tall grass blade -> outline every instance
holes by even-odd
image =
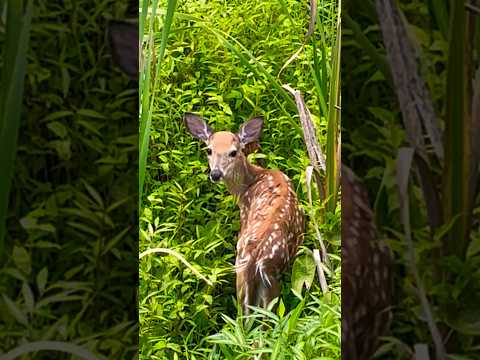
[[[14,170],[17,137],[21,117],[24,82],[26,66],[26,58],[29,39],[32,9],[32,2],[28,1],[24,14],[23,1],[11,0],[7,4],[7,16],[6,37],[4,47],[4,60],[2,72],[0,92],[0,165],[2,174],[0,178],[0,261],[2,260],[5,246],[6,226],[9,197]]]
[[[149,0],[142,0],[142,4],[141,11],[139,18],[139,30],[140,42],[144,41],[143,40],[145,28],[145,23],[148,12],[148,8]],[[141,72],[141,69],[139,69],[139,72]]]
[[[478,69],[475,76],[473,93],[472,106],[472,113],[471,136],[471,150],[472,154],[471,159],[472,163],[471,170],[470,195],[470,199],[474,199],[477,193],[480,189],[478,182],[480,174],[480,69]]]
[[[320,66],[326,63],[326,58],[324,55],[320,60],[317,53],[317,49],[315,40],[312,41],[313,49],[313,65],[309,63],[310,69],[312,74],[319,99],[319,112],[320,116],[327,117],[328,112],[325,98],[326,94],[326,87],[322,79],[327,77],[326,76],[322,77],[320,71]],[[322,47],[322,55],[325,52],[324,47]],[[326,68],[322,71],[326,72]]]
[[[448,21],[447,2],[443,0],[429,0],[428,5],[430,12],[442,35],[444,39],[448,39]]]
[[[148,143],[149,138],[151,118],[149,105],[150,101],[151,73],[152,56],[146,56],[145,61],[139,69],[140,74],[139,79],[139,94],[140,98],[139,105],[140,122],[139,147],[139,200],[139,210],[141,209],[146,162],[148,148],[143,145],[145,141]],[[154,0],[153,9],[150,19],[149,25],[148,48],[153,50],[153,21],[155,17],[157,1]],[[148,11],[148,1],[145,0],[141,10],[140,23],[145,22]],[[141,39],[140,43],[143,47],[145,43],[143,42],[144,26],[140,33]],[[143,49],[141,49],[140,54],[143,54]],[[142,156],[146,159],[142,161]]]
[[[329,96],[328,122],[327,133],[326,159],[327,197],[327,210],[334,213],[337,202],[337,197],[339,182],[339,169],[340,161],[338,149],[339,140],[340,118],[340,66],[341,44],[341,1],[338,2],[337,19],[336,40],[332,50],[332,72],[330,77]]]
[[[140,112],[141,116],[140,123],[140,138],[139,161],[139,209],[142,201],[149,144],[150,131],[154,97],[150,87],[151,58],[147,57],[145,69],[141,69],[146,77],[140,82],[140,94],[142,100]],[[172,24],[177,1],[175,0],[168,0],[167,11],[165,15],[159,52],[156,65],[153,92],[157,87],[161,63],[165,51],[169,33]],[[151,15],[149,39],[149,48],[153,49],[154,44],[153,37],[153,21],[155,18],[158,4],[158,0],[153,0],[152,5],[153,10]],[[147,12],[148,8],[141,10]],[[142,19],[146,15],[141,14]]]
[[[445,149],[445,162],[443,174],[443,198],[445,213],[445,222],[449,223],[456,215],[460,215],[459,219],[454,223],[444,240],[444,247],[447,253],[463,257],[466,249],[468,228],[469,194],[470,165],[469,161],[470,151],[470,141],[471,109],[468,105],[472,97],[467,92],[468,87],[465,76],[470,73],[469,68],[471,53],[467,53],[466,38],[467,22],[466,11],[463,2],[452,2],[449,41],[449,48],[447,70],[446,95],[446,109],[444,143]]]
[[[409,192],[408,186],[413,159],[415,151],[413,148],[400,148],[397,155],[396,167],[397,187],[400,203],[400,215],[402,224],[404,228],[405,239],[407,244],[407,254],[409,262],[409,266],[412,272],[417,288],[417,295],[420,301],[435,346],[436,360],[446,360],[446,355],[444,345],[438,328],[435,322],[432,310],[426,295],[425,289],[417,268],[416,261],[415,250],[412,237],[412,232],[410,220],[410,215]]]

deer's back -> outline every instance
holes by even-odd
[[[277,274],[284,270],[295,255],[299,246],[303,240],[304,226],[304,214],[298,203],[297,197],[289,179],[281,171],[264,169],[260,173],[256,182],[252,184],[240,199],[241,230],[237,247],[239,260],[246,257],[254,260],[258,267],[272,267]]]

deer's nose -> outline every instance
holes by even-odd
[[[216,182],[218,182],[223,176],[223,174],[220,170],[216,169],[215,169],[210,172],[210,177],[211,181]]]

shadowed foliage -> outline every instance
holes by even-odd
[[[342,93],[344,100],[344,117],[342,158],[362,179],[368,190],[378,229],[393,251],[394,295],[392,305],[393,319],[389,336],[384,339],[377,356],[387,359],[409,359],[413,356],[440,359],[478,359],[480,320],[477,304],[480,300],[479,245],[480,236],[478,182],[479,169],[478,156],[478,50],[479,29],[476,2],[469,3],[434,1],[351,1],[346,2],[346,27],[344,31],[344,55],[342,59]]]
[[[27,353],[23,358],[42,359],[69,359],[81,356],[131,359],[137,354],[138,332],[135,298],[137,281],[137,198],[137,90],[112,62],[107,41],[107,24],[110,19],[124,19],[127,12],[127,1],[106,0],[100,1],[81,0],[77,1],[0,1],[1,91],[16,89],[14,96],[21,106],[2,103],[0,108],[2,137],[5,129],[5,121],[17,121],[19,138],[10,137],[12,177],[3,172],[7,165],[2,159],[1,192],[5,191],[5,181],[11,181],[8,211],[0,220],[6,225],[4,249],[0,271],[0,358],[12,358]],[[20,25],[26,22],[28,11],[23,8],[32,3],[29,48],[12,63],[12,54],[23,46],[23,31]],[[15,68],[26,62],[25,77]],[[1,141],[2,155],[7,144]],[[24,84],[23,101],[20,85]]]

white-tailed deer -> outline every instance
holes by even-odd
[[[248,313],[248,305],[266,307],[272,300],[280,295],[280,276],[288,267],[303,240],[304,232],[304,214],[298,203],[297,197],[288,177],[280,171],[267,169],[249,163],[245,153],[246,147],[257,142],[261,134],[263,122],[261,118],[254,118],[243,124],[236,134],[226,131],[215,132],[199,117],[188,112],[184,119],[189,132],[195,137],[206,143],[210,172],[210,179],[214,182],[223,181],[230,192],[238,197],[240,210],[241,229],[239,235],[235,265],[237,298],[244,312]]]

